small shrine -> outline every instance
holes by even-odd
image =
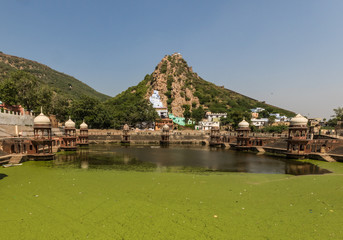
[[[83,146],[87,146],[89,145],[88,140],[88,125],[83,121],[80,125],[80,133],[78,137],[78,145]]]
[[[27,153],[29,158],[35,160],[51,160],[53,159],[55,154],[52,153],[52,137],[51,122],[49,118],[45,115],[43,113],[41,107],[41,113],[35,118],[34,119],[34,127],[33,125],[34,132],[34,136],[31,140],[31,144],[29,145],[29,149],[27,149]]]
[[[308,129],[307,122],[308,124],[308,119],[299,114],[292,118],[290,122],[288,138],[287,143],[287,157],[294,158],[303,158],[308,155],[311,151],[311,139],[308,135]]]
[[[63,137],[62,138],[61,145],[60,149],[66,151],[76,151],[77,147],[76,142],[77,136],[76,138],[76,133],[75,122],[72,121],[69,116],[69,120],[66,122],[65,123],[65,132]]]
[[[170,134],[169,133],[170,129],[168,125],[166,124],[162,127],[162,131],[160,143],[162,145],[169,145],[170,138]]]
[[[126,124],[123,126],[122,137],[121,143],[124,144],[130,144],[130,135],[129,133],[130,129],[128,125]]]
[[[221,138],[220,129],[219,127],[211,127],[210,134],[210,138],[209,145],[215,147],[220,147],[224,146],[222,136]]]
[[[248,122],[244,119],[238,124],[238,128],[236,129],[237,133],[237,147],[249,147],[251,146],[250,133],[251,130]]]

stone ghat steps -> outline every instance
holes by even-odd
[[[7,130],[1,127],[0,128],[0,137],[10,137],[14,136],[10,134],[10,132],[9,134]]]
[[[325,161],[330,162],[335,162],[337,161],[330,156],[331,155],[324,154],[320,154],[320,155]]]
[[[11,137],[16,135],[16,130],[15,125],[0,125],[0,137]],[[20,133],[21,131],[23,136],[33,136],[33,128],[30,126],[18,126],[18,130]]]
[[[21,154],[14,154],[16,155],[12,155],[10,161],[9,159],[9,164],[18,164],[22,161],[23,157],[23,155]]]

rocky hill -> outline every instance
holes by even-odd
[[[34,61],[18,57],[5,54],[0,51],[0,81],[7,76],[11,71],[18,70],[22,70],[30,73],[37,77],[41,84],[45,84],[52,88],[54,91],[66,96],[71,99],[76,99],[83,95],[93,97],[101,101],[111,98],[108,96],[98,92],[84,83],[71,76],[65,74],[52,69],[47,66]]]
[[[199,109],[200,106],[207,111],[216,112],[226,112],[241,119],[243,115],[249,116],[249,109],[257,107],[261,107],[267,109],[270,113],[275,112],[290,116],[294,116],[293,112],[264,103],[233,91],[206,81],[197,75],[179,53],[175,53],[171,55],[166,55],[156,67],[153,73],[146,75],[144,79],[137,85],[129,88],[115,97],[105,102],[109,107],[114,109],[114,112],[127,112],[123,115],[130,115],[134,106],[142,102],[147,102],[154,90],[158,90],[164,106],[169,108],[169,112],[178,117],[183,117],[186,104],[189,110]],[[118,108],[124,104],[126,108]]]
[[[156,67],[154,71],[151,75],[147,75],[143,81],[136,86],[130,88],[126,91],[120,94],[121,98],[128,98],[128,95],[135,95],[138,91],[146,100],[151,96],[154,90],[158,90],[164,106],[168,107],[170,113],[178,117],[183,117],[184,107],[187,104],[191,110],[200,106],[212,112],[227,112],[231,110],[243,111],[247,111],[252,108],[257,107],[262,107],[266,109],[270,112],[276,112],[284,114],[288,116],[294,116],[293,112],[267,104],[222,87],[216,85],[206,81],[193,72],[192,67],[189,67],[187,63],[179,53],[175,53],[171,55],[166,55]]]

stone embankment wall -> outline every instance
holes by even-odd
[[[209,141],[210,131],[192,130],[184,130],[180,131],[174,130],[170,132],[170,141],[176,143],[199,143],[203,141]],[[103,130],[97,129],[89,129],[89,140],[94,143],[101,142],[121,142],[122,130],[111,130],[107,129]],[[160,141],[162,132],[160,131],[138,130],[130,130],[131,141],[134,143],[156,143]],[[250,136],[255,137],[283,138],[288,136],[286,134],[277,134],[255,133],[251,133]],[[224,132],[224,130],[221,134],[226,136],[233,137],[237,136],[237,132]],[[76,133],[78,134],[79,129]]]
[[[187,130],[185,131],[170,131],[170,142],[191,143],[196,143],[194,144],[200,143],[209,139],[210,132],[208,131]],[[122,138],[122,130],[103,130],[89,129],[89,138],[90,142],[120,142]],[[133,131],[135,130],[129,132],[132,143],[158,143],[161,139],[161,131]]]
[[[28,126],[33,126],[33,124],[34,116],[30,115],[20,115],[20,113],[18,112],[12,112],[5,110],[3,111],[5,112],[0,112],[0,125],[9,125]]]

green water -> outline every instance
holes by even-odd
[[[153,161],[145,162],[141,157],[141,150],[137,149],[137,155],[126,154],[134,148],[121,148],[99,145],[77,153],[59,154],[55,161],[45,162],[25,162],[22,166],[0,169],[0,215],[2,224],[0,239],[12,240],[23,239],[27,240],[50,239],[226,239],[343,239],[342,219],[343,211],[343,167],[341,163],[330,163],[314,161],[301,161],[314,164],[334,172],[329,174],[296,176],[281,174],[190,170],[198,168],[190,167],[185,171],[169,162],[168,157],[160,167]],[[228,154],[226,151],[210,151],[198,148],[199,155],[216,154]],[[105,162],[96,156],[107,156]],[[194,154],[192,150],[185,147],[184,151]],[[180,150],[170,149],[177,154]],[[112,163],[117,158],[118,164]],[[125,161],[122,156],[128,156]]]
[[[90,145],[90,147],[85,149],[80,149],[76,152],[72,153],[70,152],[58,154],[53,162],[49,163],[53,167],[67,167],[87,169],[105,169],[145,171],[191,171],[208,171],[231,172],[266,173],[279,174],[290,174],[294,175],[317,174],[329,173],[328,171],[317,166],[309,163],[288,160],[284,158],[252,154],[247,153],[215,148],[209,148],[205,146],[171,146],[163,148],[159,146],[136,146],[100,145]]]

